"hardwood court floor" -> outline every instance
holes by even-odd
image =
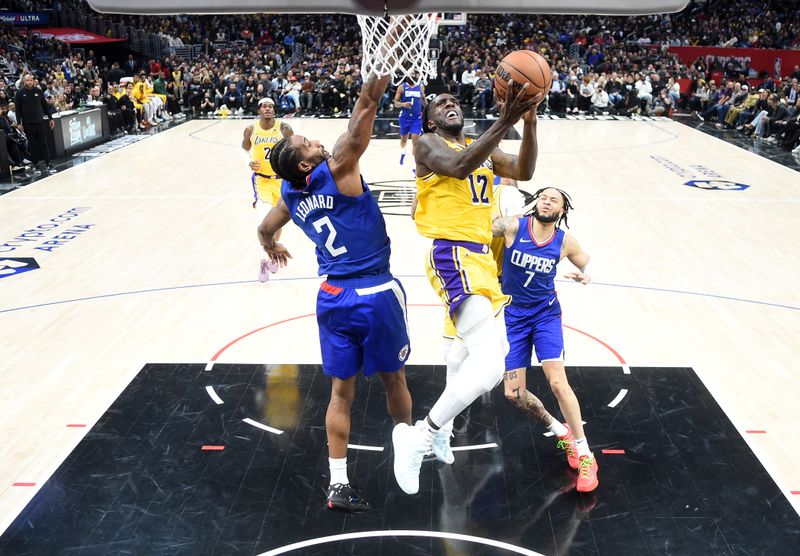
[[[249,174],[239,152],[243,121],[193,121],[0,197],[0,266],[14,266],[0,277],[0,324],[5,332],[0,347],[0,530],[4,530],[146,364],[207,362],[234,340],[270,324],[285,322],[234,342],[215,359],[221,363],[319,363],[319,349],[313,318],[296,318],[313,313],[318,280],[311,246],[294,227],[285,230],[284,240],[294,255],[293,263],[266,284],[255,282],[259,253],[254,230],[258,218],[249,206]],[[586,287],[560,281],[569,365],[634,367],[692,368],[795,509],[800,508],[796,463],[800,457],[800,436],[793,413],[800,390],[800,293],[794,282],[800,245],[799,174],[675,122],[539,122],[539,159],[534,180],[521,186],[531,191],[548,184],[569,190],[577,209],[570,216],[570,230],[592,256],[596,283]],[[410,167],[399,167],[396,140],[376,138],[362,160],[362,171],[385,207],[393,249],[393,270],[408,290],[413,365],[440,363],[441,307],[423,276],[426,245],[404,213],[413,185]],[[322,140],[330,148],[347,123],[339,120],[292,120],[296,131]],[[688,423],[681,433],[697,444],[707,441],[703,423]],[[626,481],[625,474],[600,472],[602,482]],[[669,399],[677,413],[685,407],[679,389]],[[613,410],[624,414],[628,392]],[[513,152],[519,142],[505,141],[503,148]],[[719,488],[725,488],[726,475],[719,474]]]

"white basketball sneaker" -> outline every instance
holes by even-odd
[[[403,491],[408,494],[416,494],[419,489],[419,475],[422,461],[430,446],[426,441],[421,426],[423,421],[418,421],[416,426],[412,427],[404,423],[400,423],[393,428],[392,437],[394,456],[394,473],[398,484]]]
[[[450,421],[440,429],[433,439],[431,446],[431,450],[438,460],[446,464],[452,464],[454,461],[454,455],[451,448],[450,441],[452,435],[453,425],[453,421]]]

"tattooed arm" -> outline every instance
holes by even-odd
[[[506,246],[510,246],[513,242],[518,230],[519,224],[519,219],[516,217],[497,217],[492,224],[492,233],[493,237],[505,237],[505,242]]]

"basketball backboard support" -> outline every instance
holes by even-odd
[[[152,15],[165,14],[280,13],[342,13],[381,16],[387,12],[391,15],[431,12],[437,12],[514,13],[589,14],[606,15],[635,15],[678,12],[688,4],[688,0],[464,0],[460,1],[452,0],[234,0],[227,2],[220,0],[139,0],[135,3],[128,0],[88,0],[91,8],[102,13],[139,14]]]
[[[438,22],[438,26],[466,26],[467,22],[467,12],[441,12]]]

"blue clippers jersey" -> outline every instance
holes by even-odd
[[[512,296],[512,305],[532,306],[550,302],[555,292],[556,267],[560,259],[562,245],[565,235],[564,231],[557,229],[551,238],[539,245],[533,237],[531,226],[531,217],[521,217],[519,221],[519,228],[513,243],[510,247],[506,247],[503,260],[502,291],[506,294]]]
[[[390,244],[383,216],[374,197],[362,179],[363,193],[357,197],[344,196],[339,192],[327,162],[323,161],[308,175],[306,188],[300,190],[293,188],[289,182],[282,181],[281,193],[293,220],[315,244],[320,274],[338,277],[372,276],[389,273]]]
[[[401,110],[400,117],[408,119],[420,118],[422,113],[422,93],[420,83],[410,88],[407,84],[403,84],[403,91],[402,102],[411,102],[412,104],[411,108],[402,108]]]

